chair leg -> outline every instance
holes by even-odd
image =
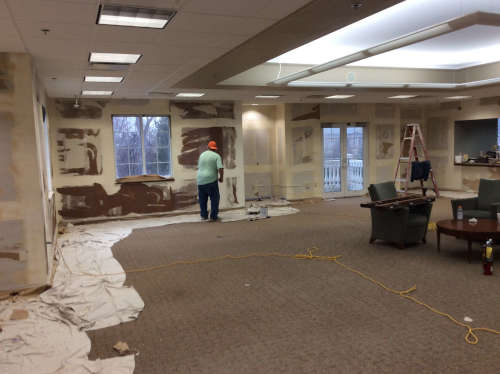
[[[422,242],[424,244],[426,244],[426,237],[423,237]]]
[[[376,239],[372,237],[370,237],[369,242],[369,244],[373,244],[371,243],[375,242]]]
[[[401,242],[396,244],[397,248],[401,249],[405,249],[405,245],[404,242]]]

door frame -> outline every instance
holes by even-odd
[[[324,198],[336,198],[362,196],[367,193],[368,184],[369,162],[369,150],[368,146],[369,140],[368,131],[369,127],[367,122],[325,122],[321,124],[321,136],[322,142],[321,159],[323,171],[323,183],[324,181],[324,137],[323,128],[340,128],[341,165],[340,169],[341,181],[341,190],[338,192],[325,192],[323,187],[323,194]],[[363,136],[363,189],[358,191],[348,191],[347,182],[347,127],[364,127]]]

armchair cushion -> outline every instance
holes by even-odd
[[[368,189],[372,201],[375,201],[396,198],[397,194],[393,181],[388,181],[390,182],[386,182],[375,184],[371,184]]]
[[[418,214],[411,214],[408,216],[408,220],[407,225],[410,226],[424,226],[428,224],[428,217],[424,215]]]
[[[480,181],[478,195],[478,209],[490,211],[490,208],[493,203],[500,203],[500,180],[481,179]]]
[[[475,197],[473,198],[459,199],[451,200],[452,210],[454,219],[457,219],[457,212],[458,206],[462,206],[462,209],[465,211],[474,210],[478,210],[478,199],[479,198]]]

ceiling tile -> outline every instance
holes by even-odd
[[[285,17],[294,12],[308,3],[312,0],[287,0],[285,5],[283,1],[279,0],[269,0],[257,11],[256,15],[259,16],[267,15],[267,17],[275,19],[281,19]]]
[[[18,22],[25,20],[64,22],[79,24],[95,24],[97,13],[97,1],[89,2],[83,1],[77,2],[73,2],[57,0],[4,0],[7,1],[13,13],[14,19]]]
[[[238,35],[249,36],[257,33],[270,26],[274,21],[269,19],[236,17],[209,15],[183,12],[179,12],[174,18],[166,30],[176,31],[193,32],[225,33],[231,35]]]
[[[17,24],[24,39],[35,38],[39,38],[51,40],[54,39],[62,39],[79,40],[87,42],[91,33],[93,25],[86,25],[71,23],[69,23],[48,21],[22,20],[17,23]],[[44,29],[49,29],[50,31],[45,35],[41,30]]]
[[[174,46],[179,45],[195,47],[195,46],[214,47],[218,47],[231,49],[248,39],[248,36],[238,35],[233,35],[225,33],[195,32],[188,32],[168,30],[165,32],[160,34],[156,40],[156,42],[161,43],[161,45],[165,45]]]
[[[11,20],[7,19],[0,19],[0,51],[5,52],[25,52],[24,44],[18,33]]]
[[[255,17],[270,18],[270,14],[265,14],[260,11],[263,8],[269,3],[269,0],[254,0],[250,1],[246,0],[219,0],[215,1],[197,0],[189,0],[182,9],[183,12],[192,12],[205,14],[240,17]],[[284,2],[282,1],[282,7],[288,8],[288,1]]]

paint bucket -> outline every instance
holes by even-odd
[[[260,217],[264,218],[268,218],[269,217],[268,214],[268,207],[264,206],[261,206],[260,209]]]

